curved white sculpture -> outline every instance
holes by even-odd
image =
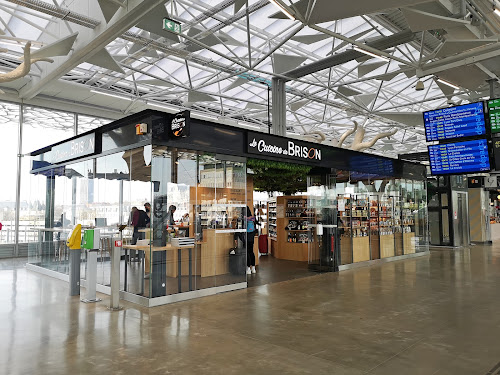
[[[361,151],[374,146],[379,139],[389,137],[397,133],[398,129],[388,132],[381,133],[377,135],[369,141],[363,142],[366,130],[355,121],[353,121],[354,127],[344,132],[338,141],[338,143],[334,138],[330,141],[325,142],[326,138],[325,134],[320,131],[312,131],[305,136],[318,142],[342,148],[344,142],[351,134],[355,133],[354,142],[346,148],[357,151]]]
[[[341,137],[338,142],[337,148],[338,147],[340,147],[341,148],[343,144],[347,137],[356,132],[358,127],[358,123],[356,121],[352,121],[354,122],[354,128],[346,131]]]
[[[377,135],[369,141],[363,142],[364,137],[365,135],[365,131],[364,127],[360,127],[356,132],[354,140],[350,147],[351,150],[360,151],[364,150],[371,147],[375,145],[375,144],[379,139],[389,137],[397,133],[398,129],[388,132],[381,133]]]
[[[31,42],[27,42],[24,48],[24,61],[20,65],[10,72],[6,73],[0,74],[0,83],[10,82],[23,77],[29,73],[31,68],[31,64],[41,61],[49,62],[53,63],[53,60],[49,58],[39,58],[31,59],[31,52],[30,50],[31,46]]]
[[[322,132],[318,130],[314,130],[305,135],[308,140],[315,141],[319,143],[323,143],[326,139],[326,135]]]

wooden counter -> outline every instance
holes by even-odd
[[[414,232],[411,232],[407,233],[403,233],[404,251],[405,254],[411,254],[415,253],[415,234]]]
[[[370,237],[367,236],[363,237],[358,237],[352,238],[353,246],[353,263],[359,262],[366,261],[370,260],[370,243],[369,238]]]
[[[145,273],[150,274],[151,255],[150,257],[151,251],[166,251],[167,256],[166,275],[172,277],[178,277],[178,248],[169,244],[167,245],[158,247],[146,245],[123,245],[123,249],[144,251],[145,257]],[[196,247],[182,246],[184,247],[180,247],[181,251],[181,257],[182,275],[188,275],[189,273],[188,266],[189,268],[189,248],[194,249],[192,257],[194,262],[200,256],[196,257]],[[193,274],[197,274],[196,272],[197,268],[195,263],[193,266]]]
[[[341,265],[350,264],[351,264],[353,260],[352,253],[352,238],[349,236],[341,236],[340,239]]]
[[[395,253],[394,244],[394,237],[393,233],[388,235],[381,235],[380,238],[380,258],[394,257]]]
[[[395,256],[398,256],[403,255],[403,233],[397,232],[394,234],[395,240]]]

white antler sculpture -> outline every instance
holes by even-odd
[[[341,148],[343,144],[344,141],[352,134],[357,131],[358,125],[359,124],[355,121],[353,121],[354,123],[354,128],[346,131],[343,134],[339,139],[337,147]]]
[[[375,145],[375,144],[379,139],[389,137],[397,133],[398,129],[388,132],[381,133],[377,135],[372,139],[370,141],[364,142],[363,141],[365,135],[365,131],[364,127],[360,127],[356,132],[354,140],[350,147],[351,150],[360,151],[364,150],[371,147]]]
[[[31,46],[31,42],[27,42],[24,48],[24,61],[20,65],[10,72],[6,73],[0,74],[0,83],[10,82],[23,77],[29,73],[31,68],[31,64],[35,63],[40,61],[53,62],[53,60],[49,58],[39,58],[31,59],[31,52],[30,50]]]

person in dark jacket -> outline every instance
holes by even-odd
[[[132,241],[131,243],[135,245],[139,239],[144,239],[146,233],[138,231],[146,228],[149,222],[149,218],[145,211],[137,209],[137,207],[132,207],[132,220],[131,225],[134,227]]]

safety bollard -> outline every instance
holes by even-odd
[[[67,241],[67,245],[69,248],[69,268],[70,296],[75,296],[80,295],[80,273],[81,241],[81,224],[77,224],[74,229]]]
[[[116,240],[113,247],[111,257],[111,296],[109,310],[120,310],[121,308],[119,305],[120,279],[120,261],[122,245],[122,240]]]

